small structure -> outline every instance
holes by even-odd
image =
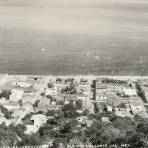
[[[38,104],[39,109],[40,108],[47,107],[49,106],[51,102],[50,99],[46,98],[42,97],[44,98],[41,98]]]
[[[0,116],[0,124],[1,124],[5,123],[7,127],[8,126],[13,122],[10,120],[9,120],[2,116]]]
[[[133,96],[137,96],[137,93],[135,89],[125,88],[127,89],[123,89],[124,96],[128,96],[129,97]]]
[[[88,110],[90,114],[94,114],[94,104],[88,99],[86,99],[82,101],[83,110]]]
[[[130,114],[130,109],[124,108],[115,108],[115,112],[116,116],[123,117],[133,117],[131,113]]]
[[[23,90],[19,90],[13,89],[11,92],[11,94],[9,100],[12,101],[16,101],[16,102],[22,99],[24,91],[23,93]]]
[[[131,110],[133,114],[134,115],[144,111],[144,106],[140,105],[130,105]]]
[[[21,109],[17,109],[19,110],[15,110],[12,115],[11,117],[13,118],[11,119],[14,124],[15,122],[15,125],[20,124],[22,123],[22,119],[28,114],[25,110]]]
[[[102,119],[102,122],[110,122],[108,117],[102,117],[101,121]]]
[[[52,96],[57,95],[57,89],[53,89],[55,88],[51,89],[47,88],[45,94],[46,96],[51,95]]]
[[[4,106],[4,107],[10,111],[12,111],[20,109],[20,107],[18,103],[19,102],[9,102],[2,105]]]
[[[13,82],[13,85],[18,86],[23,88],[27,88],[32,86],[32,84],[24,82]]]
[[[27,128],[25,132],[25,134],[29,134],[36,133],[39,129],[39,127],[32,125],[26,125],[26,129]]]
[[[40,114],[36,114],[38,115],[33,115],[30,120],[34,123],[34,126],[39,127],[43,125],[45,123],[46,123],[47,120],[46,115]]]
[[[22,105],[22,109],[26,111],[28,113],[34,112],[34,110],[32,104],[29,102],[27,102]]]
[[[64,105],[65,101],[65,98],[62,96],[55,96],[56,101],[56,105]]]
[[[24,94],[22,100],[23,105],[24,104],[28,102],[31,102],[29,103],[34,104],[36,101],[37,100],[40,98],[37,98],[35,94],[33,93],[29,94]]]
[[[107,111],[108,113],[112,112],[112,106],[107,106]]]

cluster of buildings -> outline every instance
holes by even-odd
[[[117,79],[116,81],[111,78],[99,78],[93,81],[94,94],[94,98],[98,105],[99,103],[100,107],[101,105],[105,105],[107,112],[111,112],[115,113],[116,116],[123,117],[133,117],[136,115],[138,115],[148,118],[147,112],[145,106],[145,104],[138,94],[138,91],[136,85],[137,81],[133,81],[129,79],[123,80],[122,81]],[[147,91],[144,92],[147,93]]]
[[[27,134],[36,133],[41,126],[46,123],[49,118],[47,115],[48,111],[61,111],[62,107],[67,104],[72,103],[75,105],[77,101],[82,101],[82,108],[76,111],[80,113],[86,111],[91,114],[95,114],[95,105],[99,106],[99,113],[106,111],[107,114],[113,113],[117,116],[124,117],[133,117],[136,115],[141,115],[147,118],[147,106],[138,95],[136,86],[135,81],[129,80],[122,80],[118,79],[112,80],[112,78],[96,77],[91,77],[87,76],[81,77],[76,76],[74,77],[62,76],[64,77],[50,76],[8,76],[7,81],[4,82],[9,82],[9,86],[5,84],[1,85],[1,93],[4,93],[3,88],[7,87],[11,92],[8,98],[5,97],[5,95],[1,95],[0,101],[0,105],[5,108],[11,113],[11,117],[7,118],[1,108],[0,113],[0,124],[5,123],[6,125],[15,124],[13,125],[23,124],[24,120],[29,113],[31,115],[29,121],[31,122],[25,123],[27,130],[24,132]],[[83,115],[77,118],[78,123],[82,124],[86,123],[89,127],[92,123],[92,120],[88,120],[86,116]],[[144,80],[143,83],[140,83],[145,91],[146,98],[148,98],[148,86]],[[109,118],[106,116],[102,117],[102,122],[109,122]],[[9,90],[5,90],[6,93]]]

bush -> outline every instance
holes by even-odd
[[[7,110],[6,108],[1,105],[0,106],[1,111],[7,119],[10,119],[12,114],[12,113]]]
[[[5,90],[2,90],[1,96],[7,99],[8,101],[11,94],[11,90],[3,89]]]

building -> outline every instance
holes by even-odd
[[[123,92],[124,96],[132,97],[133,96],[137,96],[137,93],[135,89],[125,88],[124,87]]]
[[[124,108],[115,108],[115,112],[116,116],[123,117],[133,117],[131,113],[130,114],[130,109]]]
[[[12,111],[20,109],[20,107],[18,103],[19,102],[9,102],[2,105],[4,106],[4,107],[10,111]]]
[[[11,117],[13,117],[11,119],[14,124],[15,122],[15,125],[20,124],[22,124],[22,119],[29,113],[27,112],[26,111],[22,109],[17,109],[19,110],[16,110],[13,112]]]
[[[5,123],[7,127],[8,126],[13,122],[10,120],[9,120],[2,116],[0,116],[0,124],[1,124]]]
[[[33,115],[30,120],[33,122],[34,126],[39,127],[43,125],[45,123],[46,123],[47,120],[46,115],[40,114],[36,114],[38,115]]]
[[[39,129],[39,127],[32,125],[26,125],[26,129],[25,134],[29,134],[36,133]]]
[[[88,110],[90,112],[88,113],[94,114],[94,104],[89,100],[91,99],[86,99],[82,101],[83,110]]]
[[[9,98],[10,101],[16,101],[16,102],[20,100],[22,100],[23,94],[24,94],[23,90],[19,90],[18,88],[18,90],[14,89],[12,91],[11,89],[11,94]]]
[[[142,105],[130,105],[131,110],[133,114],[134,115],[135,115],[144,111],[144,106]]]
[[[22,105],[22,109],[26,111],[28,113],[34,112],[34,110],[32,104],[29,102],[27,102]]]
[[[32,86],[32,84],[24,82],[13,82],[14,87],[15,86],[18,86],[23,88],[27,88]]]
[[[51,95],[52,96],[57,95],[57,89],[53,88],[49,89],[51,88],[47,88],[45,94],[46,96]]]
[[[28,102],[31,102],[29,103],[33,104],[37,101],[36,100],[40,99],[36,97],[36,94],[32,93],[28,93],[30,94],[24,94],[22,100],[23,105],[24,104]]]
[[[108,113],[112,112],[112,106],[107,106],[107,111]]]
[[[51,102],[50,99],[44,97],[40,99],[38,105],[39,108],[48,107],[49,106]]]
[[[109,117],[102,117],[101,121],[104,122],[110,122]]]

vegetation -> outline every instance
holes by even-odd
[[[118,80],[110,78],[103,78],[102,81],[102,83],[107,83],[118,84],[122,84],[127,85],[127,81],[122,80]]]
[[[5,100],[9,100],[9,98],[11,94],[11,90],[5,89],[3,89],[0,95],[1,99],[3,97],[7,99]]]
[[[7,119],[10,119],[11,117],[12,113],[8,111],[9,110],[1,105],[0,106],[1,111]]]
[[[53,88],[55,86],[51,83],[49,83],[47,84],[48,88]]]
[[[72,84],[68,87],[67,85],[67,87],[62,89],[61,92],[61,93],[68,94],[77,94],[77,90],[75,86]]]
[[[114,144],[118,145],[119,148],[121,144],[127,144],[131,147],[128,148],[135,148],[144,147],[148,146],[148,120],[137,116],[133,119],[126,117],[118,117],[113,113],[100,112],[98,109],[93,116],[86,111],[84,116],[93,121],[91,125],[87,127],[87,124],[80,124],[76,117],[82,117],[76,111],[81,108],[81,102],[77,101],[74,105],[73,103],[67,104],[63,106],[62,111],[48,111],[46,116],[51,116],[43,126],[39,130],[36,134],[27,135],[23,132],[27,129],[24,125],[19,125],[15,126],[11,125],[7,127],[5,124],[0,125],[0,146],[5,145],[13,146],[14,145],[22,146],[27,145],[39,145],[53,141],[53,147],[57,148],[60,142],[65,146],[67,144],[89,144],[95,145],[106,144],[110,145]],[[24,123],[30,122],[30,118],[31,114],[29,114],[23,119]],[[104,116],[109,118],[110,122],[102,122],[101,119]],[[122,108],[125,107],[124,104],[120,104]]]
[[[147,101],[144,90],[142,88],[138,82],[136,84],[137,92],[138,96],[145,102],[143,103],[147,103]]]

